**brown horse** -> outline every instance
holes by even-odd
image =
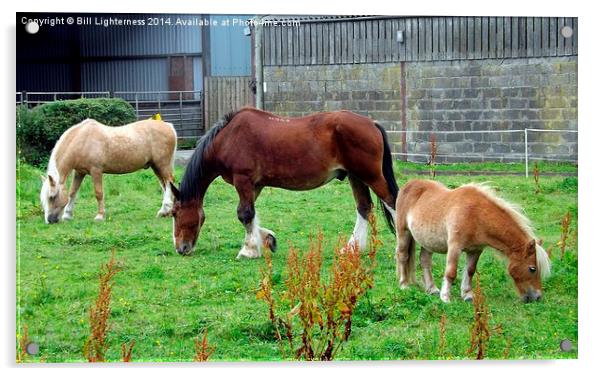
[[[71,220],[76,196],[83,179],[88,174],[92,176],[98,208],[97,220],[103,220],[105,215],[104,198],[102,186],[102,177],[103,173],[116,174],[130,173],[143,168],[151,167],[157,176],[164,192],[162,206],[157,215],[166,216],[171,213],[173,201],[171,190],[167,188],[167,183],[173,181],[173,164],[177,141],[177,135],[172,125],[163,121],[151,120],[140,121],[118,127],[109,127],[91,119],[87,119],[65,131],[56,143],[49,160],[47,174],[43,179],[40,196],[46,223],[57,223],[62,215],[62,219]],[[69,193],[67,193],[67,180],[72,171],[75,171]]]
[[[497,249],[509,260],[508,271],[524,301],[540,300],[541,296],[541,279],[550,274],[550,263],[546,252],[535,239],[529,220],[520,212],[519,208],[501,199],[488,186],[476,184],[468,184],[452,190],[437,182],[426,180],[411,180],[400,190],[396,203],[397,248],[396,253],[397,268],[400,279],[402,289],[415,282],[415,241],[421,245],[420,261],[423,271],[424,287],[428,293],[439,294],[431,273],[432,252],[447,253],[447,261],[440,296],[443,301],[449,302],[451,285],[456,277],[458,260],[462,251],[466,252],[467,260],[461,287],[462,298],[467,301],[472,300],[472,280],[479,257],[486,246]]]
[[[277,239],[272,231],[260,227],[254,205],[262,189],[267,186],[282,188],[290,190],[310,190],[321,186],[335,178],[342,180],[348,175],[356,202],[357,210],[357,221],[350,241],[362,248],[366,248],[367,236],[367,219],[372,207],[369,189],[373,190],[382,204],[384,213],[393,232],[394,206],[398,187],[394,178],[391,154],[384,129],[369,118],[347,111],[320,113],[298,118],[286,118],[251,108],[244,108],[228,115],[211,129],[200,141],[187,167],[179,188],[171,186],[176,199],[173,210],[174,222],[173,232],[174,244],[178,253],[184,255],[192,253],[205,217],[203,206],[203,198],[210,184],[219,176],[234,186],[239,196],[238,217],[246,229],[245,241],[237,257],[260,257],[262,245],[266,243],[273,252]]]

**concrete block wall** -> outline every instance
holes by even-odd
[[[306,66],[270,66],[264,68],[264,79],[267,91],[264,96],[264,105],[266,110],[285,116],[301,116],[320,111],[328,111],[344,109],[353,111],[370,117],[377,121],[388,130],[395,130],[400,129],[402,104],[400,94],[400,63],[382,63],[378,64],[310,65]]]
[[[406,129],[425,131],[472,131],[540,129],[577,129],[577,56],[528,59],[493,59],[402,63],[389,63],[289,66],[269,66],[264,68],[264,79],[266,83],[265,109],[286,116],[302,116],[313,112],[346,109],[372,117],[390,131]],[[495,160],[502,161],[520,161],[524,153],[524,133],[474,133],[454,134],[437,134],[437,154],[451,156],[438,158],[440,162]],[[529,153],[536,157],[576,159],[578,150],[576,133],[529,133]],[[430,134],[408,133],[405,153],[430,155]],[[401,135],[393,132],[389,137],[395,152],[404,152]],[[428,156],[409,156],[409,160],[425,162]]]
[[[469,60],[463,61],[409,63],[405,65],[407,124],[407,130],[434,131],[475,131],[541,129],[577,130],[577,57],[559,57],[558,58]],[[520,161],[524,154],[524,133],[472,133],[456,134],[437,134],[438,154],[460,156],[440,159],[445,161],[472,160],[491,160],[490,156],[499,156],[498,161]],[[528,136],[529,144],[529,153],[536,157],[567,159],[577,159],[577,135],[573,133],[538,133],[530,132]],[[410,134],[407,138],[408,153],[430,154],[430,134]]]

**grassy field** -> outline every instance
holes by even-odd
[[[18,268],[17,325],[28,324],[30,338],[40,344],[40,355],[48,362],[84,362],[82,347],[88,335],[88,310],[97,293],[99,265],[108,261],[113,248],[124,266],[115,278],[110,326],[108,359],[120,360],[120,344],[136,339],[133,361],[190,361],[194,355],[194,339],[207,327],[209,342],[217,346],[211,361],[281,360],[265,304],[255,298],[264,259],[235,261],[244,233],[236,215],[237,196],[233,188],[220,180],[211,186],[205,201],[206,222],[192,257],[181,257],[172,249],[172,220],[155,218],[161,199],[159,184],[149,170],[123,176],[105,175],[106,221],[98,224],[93,220],[97,208],[89,177],[84,181],[72,222],[49,226],[44,224],[39,203],[40,170],[21,164],[17,180]],[[459,283],[454,284],[452,303],[446,304],[416,287],[402,291],[397,286],[394,263],[394,237],[387,229],[380,213],[378,219],[383,247],[379,250],[374,288],[360,301],[354,314],[352,335],[338,355],[338,359],[463,359],[468,357],[473,306],[460,300]],[[491,311],[490,326],[501,325],[504,331],[491,337],[487,358],[502,358],[507,351],[509,358],[576,358],[577,351],[564,353],[559,350],[560,340],[567,338],[577,345],[577,240],[570,237],[567,253],[562,261],[556,248],[553,257],[553,276],[544,283],[544,300],[538,303],[524,304],[519,301],[503,261],[490,250],[485,252],[479,263],[482,287]],[[276,232],[281,248],[273,255],[275,291],[283,291],[288,243],[305,250],[309,234],[321,229],[325,235],[326,265],[340,236],[348,237],[354,225],[355,209],[348,183],[335,181],[315,191],[295,192],[266,188],[258,201],[257,209],[264,226]],[[452,187],[472,181],[488,181],[500,190],[502,196],[524,206],[546,248],[559,240],[561,218],[569,210],[573,218],[572,230],[576,234],[577,202],[577,177],[541,177],[543,194],[534,195],[534,182],[521,176],[457,176],[436,178]],[[439,351],[439,319],[444,312],[447,318],[445,354]],[[444,265],[444,256],[434,255],[434,274],[439,286]],[[397,174],[400,185],[413,176]],[[178,182],[183,170],[177,169]]]

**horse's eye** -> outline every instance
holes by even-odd
[[[536,268],[535,266],[531,266],[530,265],[529,270],[531,273],[535,273],[537,269]]]

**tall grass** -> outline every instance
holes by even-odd
[[[205,328],[202,340],[195,338],[195,355],[193,360],[197,362],[206,362],[215,351],[216,346],[209,344],[207,338],[208,332]]]
[[[288,255],[286,267],[287,278],[285,282],[286,290],[280,294],[274,294],[272,282],[273,268],[270,255],[266,256],[266,266],[261,270],[262,276],[257,297],[268,305],[268,316],[274,327],[275,334],[280,346],[283,358],[289,358],[309,360],[333,360],[344,342],[348,340],[352,332],[352,316],[358,302],[374,284],[373,272],[376,265],[376,251],[380,244],[373,214],[369,220],[371,231],[368,251],[364,257],[354,243],[334,248],[332,265],[328,273],[328,278],[323,278],[323,236],[320,232],[316,237],[310,236],[309,249],[303,253],[291,246]],[[286,312],[280,316],[277,312],[286,306]]]
[[[487,348],[491,335],[491,331],[489,325],[489,318],[490,312],[481,287],[480,278],[478,272],[475,279],[475,287],[473,293],[473,303],[474,311],[473,322],[470,329],[470,347],[467,354],[473,354],[477,360],[481,360],[485,358]]]
[[[89,313],[89,327],[90,333],[83,349],[84,355],[89,362],[106,362],[105,354],[108,347],[107,336],[109,325],[108,321],[111,311],[111,302],[113,283],[113,278],[119,270],[117,264],[115,257],[115,250],[113,250],[109,261],[105,264],[101,266],[99,276],[99,287],[97,299],[91,307]]]

